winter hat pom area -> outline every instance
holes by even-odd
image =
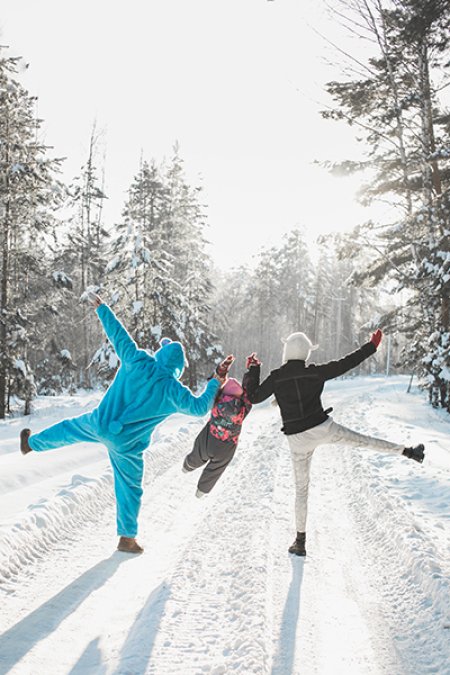
[[[159,343],[161,347],[167,346],[166,345],[171,343],[172,341],[171,339],[167,337],[163,337],[160,341]]]
[[[306,361],[310,355],[310,352],[318,348],[318,345],[313,345],[309,338],[303,332],[296,332],[288,336],[284,342],[283,355],[283,362],[286,362],[290,360],[302,360]]]

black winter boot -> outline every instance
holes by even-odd
[[[422,463],[424,459],[424,447],[423,443],[413,447],[406,447],[402,454],[409,458],[414,460],[420,463]]]
[[[20,433],[20,447],[22,454],[26,454],[32,451],[32,449],[29,445],[28,441],[29,437],[31,434],[31,430],[29,429],[22,429]]]
[[[305,541],[307,535],[303,532],[304,533],[297,532],[297,536],[295,541],[288,549],[289,552],[298,556],[306,556]]]

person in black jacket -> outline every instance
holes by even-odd
[[[288,552],[301,556],[306,555],[305,536],[310,469],[311,461],[315,448],[322,444],[345,443],[403,455],[420,463],[424,460],[424,446],[408,447],[358,433],[335,422],[329,415],[333,408],[323,409],[321,397],[325,382],[341,375],[354,368],[375,352],[382,338],[381,329],[372,334],[370,341],[358,349],[339,360],[321,364],[306,365],[306,361],[315,347],[304,333],[298,332],[289,336],[285,342],[283,354],[283,365],[274,371],[259,385],[259,376],[251,379],[254,385],[248,392],[249,400],[253,403],[260,403],[273,394],[280,408],[283,423],[282,430],[287,436],[292,456],[296,489],[296,539]],[[259,363],[256,359],[251,368],[260,368]]]

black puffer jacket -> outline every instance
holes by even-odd
[[[290,360],[278,369],[272,371],[263,382],[259,384],[259,376],[253,380],[254,386],[248,389],[249,400],[253,403],[258,403],[263,401],[274,394],[279,405],[283,422],[282,431],[288,435],[295,434],[321,424],[326,420],[331,409],[326,412],[322,407],[321,396],[325,381],[335,378],[354,368],[377,350],[371,341],[360,348],[339,360],[317,365],[313,364],[307,366],[303,360]]]

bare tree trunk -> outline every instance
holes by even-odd
[[[0,296],[0,309],[1,313],[0,320],[0,418],[4,420],[6,413],[7,371],[8,373],[7,362],[8,357],[7,336],[7,327],[6,323],[7,319],[8,291],[9,255],[9,204],[7,205],[5,215],[3,232],[2,269]]]
[[[423,40],[418,46],[418,62],[420,77],[421,111],[422,145],[423,169],[423,188],[424,200],[430,209],[433,205],[433,188],[434,184],[433,169],[430,163],[429,158],[432,151],[433,140],[430,131],[432,132],[432,119],[430,119],[430,94],[428,64],[428,52],[426,43]],[[430,220],[430,233],[433,238],[435,234],[434,229]]]
[[[6,141],[4,187],[5,199],[3,229],[2,256],[2,274],[0,282],[0,389],[0,419],[4,419],[6,415],[7,402],[8,360],[7,327],[7,317],[9,297],[9,277],[10,255],[10,233],[11,225],[10,221],[11,215],[10,189],[9,168],[10,159],[9,154],[9,130],[7,125],[6,135],[7,139]]]
[[[429,160],[436,150],[434,131],[433,106],[430,79],[430,68],[427,43],[423,40],[418,51],[420,69],[421,99],[422,103],[421,111],[424,163],[424,180],[425,198],[430,207],[434,205],[434,194],[439,198],[442,194],[442,184],[439,166],[436,159]],[[448,331],[450,326],[450,301],[444,288],[443,295],[441,296],[440,321],[443,330]],[[430,217],[430,233],[433,239],[436,235],[444,236],[444,224],[438,218],[437,233]]]
[[[386,63],[390,85],[394,101],[394,106],[396,122],[396,135],[398,142],[398,149],[401,162],[406,205],[408,215],[411,215],[413,210],[411,190],[409,180],[409,174],[407,158],[404,139],[405,135],[405,128],[399,93],[391,58],[391,49],[388,41],[383,9],[379,0],[375,0],[382,25],[382,35],[379,31],[375,20],[366,1],[365,3],[372,23],[372,28]],[[416,255],[415,248],[413,253]]]
[[[92,209],[93,155],[96,141],[95,132],[95,122],[91,133],[85,183],[81,200],[82,247],[81,254],[81,291],[82,293],[91,282],[90,266],[92,251],[92,232],[91,213]],[[83,342],[82,369],[82,379],[81,384],[87,388],[91,388],[91,374],[89,369],[90,357],[90,316],[88,312],[84,317],[82,322]]]

